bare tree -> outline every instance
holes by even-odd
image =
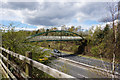
[[[118,31],[119,33],[118,29],[119,30],[118,26],[119,22],[119,16],[120,6],[120,2],[116,3],[118,2],[112,2],[108,3],[108,8],[110,13],[111,19],[110,17],[108,18],[103,18],[102,21],[105,22],[107,21],[108,23],[108,21],[111,22],[112,22],[113,35],[112,33],[113,37],[112,43],[114,44],[112,56],[113,56],[112,61],[112,69],[113,75],[115,74],[115,63],[116,53],[117,43]],[[116,24],[115,20],[116,22],[117,20],[117,26]],[[116,76],[113,76],[111,77],[113,78]]]
[[[115,21],[116,19],[119,23],[119,20],[117,20],[119,17],[119,3],[120,3],[119,1],[117,5],[113,3],[110,5],[109,4],[109,9],[112,17],[112,21],[113,35],[113,42],[114,46],[113,50],[113,54],[112,67],[113,76],[115,72],[115,62],[116,52],[117,38],[117,33],[118,29],[117,31],[118,25],[115,27]],[[117,14],[117,15],[116,16],[116,14]],[[114,79],[114,76],[113,77]]]

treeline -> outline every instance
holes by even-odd
[[[69,31],[74,32],[85,37],[85,39],[81,41],[61,41],[49,42],[43,41],[45,42],[36,43],[34,44],[39,45],[43,47],[49,47],[55,49],[57,49],[65,51],[73,52],[75,54],[81,54],[90,56],[99,57],[100,57],[112,60],[113,56],[113,52],[115,52],[115,58],[118,63],[120,59],[120,38],[119,34],[120,36],[119,30],[117,34],[116,32],[117,38],[117,43],[114,43],[113,38],[114,40],[113,29],[110,25],[106,24],[106,26],[104,28],[100,26],[92,27],[87,31],[82,31],[81,28],[76,27],[72,26],[69,28],[64,27],[64,31],[65,30]],[[57,30],[57,28],[50,28],[52,29],[48,29],[51,30]],[[53,35],[58,33],[49,33],[49,35]],[[38,33],[43,31],[39,30],[35,32],[37,32]],[[117,25],[115,25],[115,28],[119,26]],[[116,46],[115,48],[115,44],[117,44]]]
[[[114,51],[116,56],[117,61],[120,60],[119,58],[120,54],[120,33],[118,30],[117,37],[117,43],[115,50],[114,47],[115,43],[113,41],[113,28],[109,25],[107,25],[103,28],[100,26],[95,27],[97,28],[91,27],[89,30],[83,31],[80,26],[76,27],[72,26],[68,28],[67,28],[64,26],[61,27],[62,30],[64,30],[76,33],[84,37],[85,37],[85,39],[81,41],[59,41],[45,42],[47,41],[42,42],[28,43],[24,44],[22,43],[26,38],[27,37],[31,35],[35,35],[35,34],[48,31],[57,30],[59,30],[55,27],[49,29],[45,29],[43,28],[36,31],[16,31],[13,29],[7,31],[5,32],[4,30],[2,37],[3,37],[2,42],[2,46],[6,48],[8,48],[9,47],[12,51],[21,53],[21,54],[25,52],[27,50],[31,50],[32,46],[30,49],[28,45],[29,44],[45,47],[48,47],[53,49],[57,49],[65,51],[73,52],[75,54],[81,54],[91,56],[98,57],[102,56],[101,57],[109,59],[112,59],[113,55],[112,54]],[[49,35],[53,36],[57,35],[61,35],[61,33],[59,32],[54,32],[46,34],[49,36]],[[66,34],[62,33],[62,35],[70,36],[68,35],[70,34]],[[115,25],[115,27],[118,27],[118,25]],[[45,33],[44,35],[46,35]],[[28,46],[25,46],[26,45]]]
[[[112,60],[113,56],[113,53],[115,53],[115,58],[117,62],[120,62],[120,40],[119,27],[120,29],[119,24],[115,25],[116,33],[116,37],[117,35],[116,39],[116,43],[114,41],[113,28],[109,25],[108,24],[102,29],[99,25],[99,27],[97,26],[95,30],[94,30],[93,26],[89,31],[89,33],[87,37],[86,36],[87,42],[87,47],[86,45],[84,53],[87,55],[95,56],[96,57],[100,57],[100,56],[104,58],[106,58]],[[118,30],[117,32],[117,28],[118,26]],[[116,44],[116,46],[114,45]]]

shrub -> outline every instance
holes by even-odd
[[[96,46],[94,47],[92,47],[90,51],[94,56],[98,56],[99,50],[100,49]]]

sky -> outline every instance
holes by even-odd
[[[68,0],[70,1],[65,0],[57,1],[53,0],[55,1],[46,0],[46,1],[41,0],[41,1],[36,0],[28,1],[20,0],[19,2],[16,0],[11,1],[13,0],[6,1],[8,0],[4,0],[0,1],[0,24],[4,25],[5,26],[9,26],[9,24],[13,24],[13,26],[15,26],[17,30],[36,30],[42,28],[50,28],[55,27],[60,28],[62,25],[66,25],[66,27],[75,26],[75,27],[80,26],[83,28],[81,29],[89,29],[91,26],[102,25],[107,22],[103,20],[108,19],[106,20],[111,21],[111,16],[110,9],[109,9],[112,4],[117,5],[117,1],[115,2],[109,0],[107,1],[105,0],[100,2],[100,0],[98,1],[92,1],[88,0],[88,1],[77,0],[73,2],[73,0],[72,1]]]

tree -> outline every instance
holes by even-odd
[[[39,28],[36,32],[37,35],[39,32]]]
[[[54,27],[49,30],[58,30],[56,29],[58,28]]]
[[[61,30],[67,30],[67,29],[66,25],[62,25],[61,28]]]
[[[117,21],[119,17],[119,13],[120,3],[119,1],[118,4],[115,4],[115,2],[111,2],[113,3],[108,4],[109,11],[111,16],[111,20],[107,19],[104,19],[104,21],[112,21],[112,44],[114,45],[113,50],[112,56],[113,54],[112,63],[113,63],[112,68],[113,73],[114,75],[115,69],[115,61],[116,55],[117,41],[118,28],[118,24],[116,27],[115,22],[116,19]],[[106,27],[104,31],[108,30],[107,29],[107,27]],[[119,22],[119,21],[118,20],[118,22]],[[115,76],[113,76],[113,77],[114,77]]]
[[[72,25],[68,30],[71,32],[73,32],[75,29],[74,25],[73,27]]]

